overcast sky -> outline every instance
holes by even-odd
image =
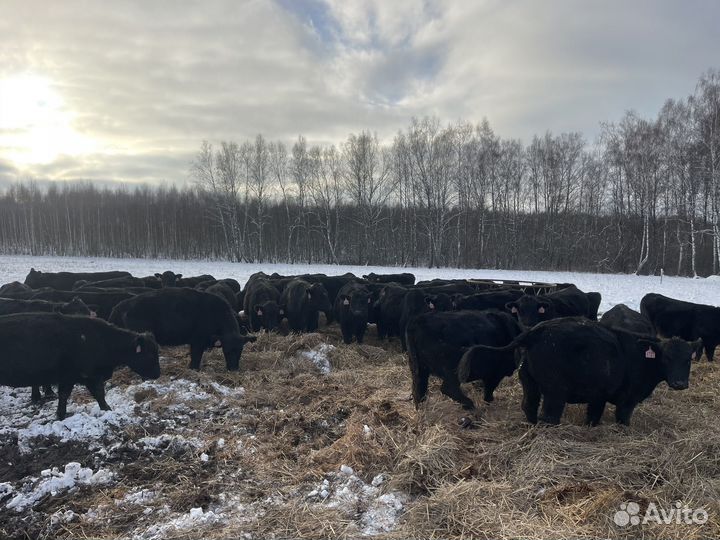
[[[188,165],[203,139],[241,141],[261,133],[271,140],[291,142],[301,133],[312,143],[341,142],[350,133],[369,128],[387,141],[414,116],[435,115],[447,122],[462,119],[477,123],[485,116],[499,135],[530,140],[534,133],[582,131],[591,142],[599,132],[599,122],[616,120],[628,109],[653,117],[666,98],[688,96],[702,72],[720,66],[720,1],[549,0],[545,1],[397,0],[100,1],[0,0],[0,181],[31,178],[58,180],[81,179],[184,183],[188,178]]]

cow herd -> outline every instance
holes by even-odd
[[[242,286],[232,278],[218,280],[209,275],[186,277],[169,271],[145,277],[134,277],[129,272],[49,273],[31,269],[24,283],[12,282],[0,287],[0,385],[32,388],[32,401],[41,400],[40,387],[48,397],[58,388],[57,418],[65,418],[68,398],[75,384],[85,385],[102,409],[109,409],[105,399],[105,384],[117,366],[128,366],[146,380],[160,376],[158,346],[190,345],[190,368],[200,369],[205,350],[221,347],[228,371],[239,369],[243,348],[259,331],[316,332],[322,312],[327,325],[338,321],[344,343],[362,342],[372,323],[380,340],[398,338],[403,351],[407,351],[415,407],[426,399],[431,374],[442,379],[441,392],[470,410],[475,405],[460,387],[463,382],[482,382],[484,400],[490,403],[501,380],[517,372],[523,389],[522,409],[529,422],[559,423],[566,403],[587,403],[587,424],[598,425],[607,403],[614,404],[616,421],[627,425],[635,408],[663,381],[677,391],[688,387],[691,361],[705,353],[709,361],[720,340],[720,308],[680,301],[651,293],[642,298],[640,313],[620,304],[598,317],[601,294],[583,291],[570,284],[560,284],[544,295],[531,288],[467,280],[432,280],[417,283],[410,273],[327,276],[323,274],[287,276],[257,272]]]

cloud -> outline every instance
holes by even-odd
[[[186,182],[189,163],[202,140],[246,140],[261,132],[269,139],[290,142],[302,132],[311,143],[341,142],[350,133],[369,128],[387,141],[414,116],[437,115],[444,121],[488,119],[502,136],[528,138],[543,131],[581,131],[591,139],[598,133],[598,122],[617,119],[627,108],[653,116],[666,98],[687,96],[701,72],[714,65],[720,42],[714,23],[720,17],[720,5],[711,2],[688,5],[678,1],[558,0],[550,2],[488,0],[484,2],[403,0],[386,1],[308,0],[129,1],[105,2],[5,0],[0,25],[0,79],[24,73],[47,78],[71,114],[74,133],[96,143],[85,154],[59,156],[47,164],[7,163],[0,176],[58,179],[91,178],[125,181]]]

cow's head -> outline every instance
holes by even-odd
[[[155,277],[159,278],[161,282],[163,287],[175,287],[178,279],[182,278],[182,274],[176,274],[171,271],[166,271],[161,274],[159,273],[155,273]]]
[[[543,297],[530,295],[524,295],[516,301],[507,303],[505,307],[511,314],[515,316],[523,327],[530,328],[543,321],[548,320],[553,318],[553,311],[552,304]]]
[[[226,368],[230,371],[237,371],[239,368],[239,363],[243,349],[246,343],[256,341],[256,336],[250,335],[243,335],[238,332],[236,333],[229,333],[220,337],[216,337],[214,341],[214,346],[222,348],[226,363]]]
[[[656,363],[669,387],[676,390],[682,390],[688,388],[691,362],[702,354],[702,340],[699,339],[693,342],[688,342],[676,337],[668,339],[653,340],[645,339],[638,339],[638,346],[646,362]]]
[[[24,283],[33,289],[36,289],[40,287],[40,280],[42,272],[41,271],[37,271],[33,268],[31,268],[26,278]]]
[[[339,304],[343,311],[347,311],[351,313],[353,317],[360,319],[367,319],[369,315],[368,311],[373,302],[372,298],[369,291],[364,287],[351,290],[349,294],[344,294],[340,295]]]
[[[255,315],[260,321],[263,328],[267,331],[276,330],[279,326],[280,322],[283,318],[284,312],[275,301],[267,301],[261,304],[257,304],[252,308]]]
[[[135,372],[145,380],[158,378],[160,376],[159,349],[154,337],[151,333],[136,334],[138,335],[131,342],[127,351],[124,351],[127,359],[126,364]]]
[[[306,294],[311,306],[316,310],[326,312],[330,311],[332,308],[327,291],[321,283],[314,283],[307,289]]]
[[[78,297],[73,297],[72,301],[59,305],[56,309],[56,311],[67,315],[81,315],[90,316],[91,312],[90,308]]]

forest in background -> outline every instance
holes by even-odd
[[[339,146],[315,146],[301,136],[291,146],[259,136],[250,141],[203,142],[190,168],[188,188],[140,186],[97,187],[89,183],[56,183],[43,188],[31,181],[16,183],[0,193],[0,253],[15,254],[230,260],[248,262],[286,262],[588,271],[697,276],[720,272],[720,71],[710,70],[699,78],[694,94],[682,99],[668,99],[655,118],[642,118],[628,111],[619,122],[602,124],[601,136],[590,144],[580,133],[543,134],[525,145],[519,140],[499,138],[486,120],[476,125],[461,121],[445,125],[432,116],[414,120],[385,145],[370,130],[352,134]]]

